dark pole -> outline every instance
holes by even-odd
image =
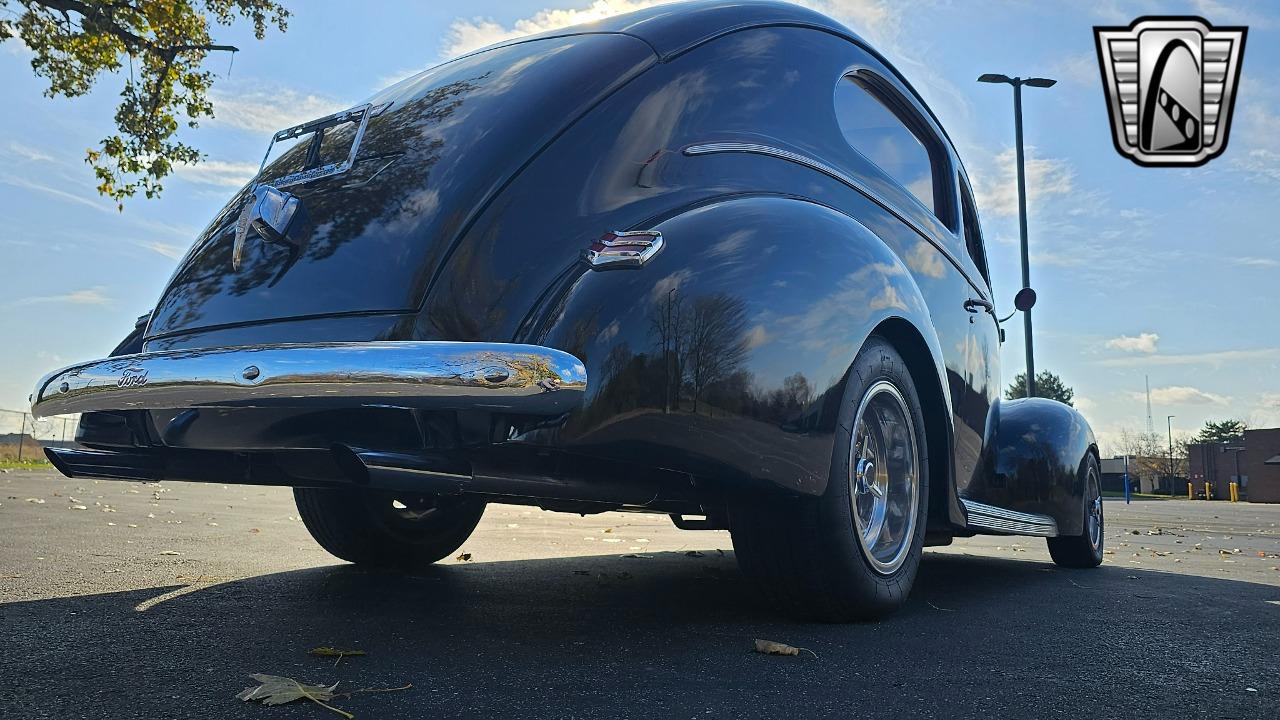
[[[1171,422],[1172,418],[1177,416],[1169,415],[1167,418],[1167,423],[1169,450],[1169,465],[1170,491],[1171,497],[1175,495],[1174,486],[1175,488],[1174,475],[1173,450],[1171,430]],[[1205,499],[1211,499],[1207,497]]]
[[[1028,229],[1027,217],[1021,92],[1022,88],[1021,78],[1015,78],[1012,82],[1014,93],[1017,175],[1019,207],[1020,241],[1022,280],[1022,288],[1031,287],[1029,273]],[[1023,311],[1024,325],[1024,337],[1026,360],[1026,397],[1034,397],[1036,393],[1031,309]]]
[[[23,447],[24,443],[27,414],[24,412],[22,415],[22,421],[19,434],[19,442],[17,458],[18,462],[21,462],[23,458]]]

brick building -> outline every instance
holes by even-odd
[[[1237,479],[1236,464],[1239,460],[1240,499],[1255,502],[1280,503],[1280,428],[1245,430],[1243,441],[1238,443],[1212,443],[1192,444],[1187,446],[1191,482],[1197,495],[1205,491],[1205,482],[1209,483],[1213,499],[1224,500],[1229,499],[1229,483]]]

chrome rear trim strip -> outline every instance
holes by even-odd
[[[478,409],[540,415],[558,415],[580,405],[586,388],[586,369],[576,357],[555,349],[523,344],[408,341],[262,345],[163,351],[114,357],[66,367],[42,378],[31,398],[33,414],[37,417],[91,411],[150,409],[286,407],[346,407],[375,406],[432,409]]]
[[[1011,534],[1047,537],[1054,537],[1058,535],[1056,522],[1051,516],[1015,511],[962,498],[961,502],[967,512],[967,524],[973,528]]]

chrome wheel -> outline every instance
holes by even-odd
[[[876,571],[885,575],[893,574],[903,563],[909,554],[916,527],[920,481],[916,436],[904,398],[897,388],[889,381],[880,381],[871,386],[863,397],[855,417],[850,459],[850,496],[854,521],[860,545],[867,560]]]
[[[1098,478],[1092,466],[1090,466],[1087,478],[1088,485],[1086,490],[1089,494],[1089,499],[1086,516],[1086,534],[1092,547],[1095,551],[1101,546],[1104,526],[1103,519],[1103,507]]]

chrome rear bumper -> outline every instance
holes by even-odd
[[[374,406],[431,409],[480,409],[538,415],[557,415],[581,405],[586,385],[586,368],[573,355],[545,347],[519,344],[407,341],[264,345],[166,351],[119,356],[66,367],[42,378],[31,397],[32,413],[38,417],[92,411],[200,408],[303,407],[345,407]]]

